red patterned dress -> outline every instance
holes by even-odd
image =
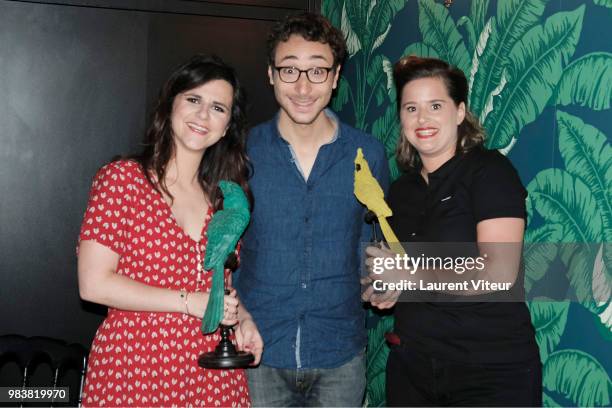
[[[200,332],[201,320],[182,313],[158,312],[133,312],[109,308],[108,315],[97,331],[91,348],[83,398],[85,406],[250,406],[245,370],[212,370],[200,368],[197,364],[197,357],[203,352],[212,351],[220,339],[217,333],[205,336]],[[206,272],[198,279],[197,263],[204,257],[206,242],[206,229],[213,212],[208,212],[200,241],[196,242],[179,227],[168,205],[161,196],[147,181],[139,164],[132,161],[117,161],[100,168],[94,180],[79,240],[93,240],[109,248],[120,255],[116,272],[152,286],[192,292],[210,290],[212,273]]]

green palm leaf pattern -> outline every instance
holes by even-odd
[[[441,58],[462,69],[468,76],[470,88],[469,107],[485,126],[488,134],[487,146],[508,153],[515,143],[522,149],[524,143],[540,144],[544,142],[520,138],[522,128],[540,118],[545,107],[576,105],[586,109],[604,111],[612,106],[611,53],[594,50],[589,46],[576,50],[590,38],[580,39],[584,18],[592,19],[593,13],[607,13],[612,5],[612,0],[580,0],[576,6],[557,12],[565,4],[548,0],[470,0],[463,7],[468,13],[455,22],[440,0],[418,0],[418,15],[420,39],[415,28],[400,27],[401,37],[395,31],[404,22],[396,21],[389,41],[396,51],[409,44],[402,54]],[[526,201],[529,216],[524,248],[526,293],[548,292],[547,278],[558,279],[553,273],[565,274],[570,285],[568,293],[583,305],[537,301],[528,304],[544,365],[543,406],[577,405],[581,406],[610,405],[611,388],[609,374],[593,356],[578,350],[559,350],[574,333],[568,309],[584,307],[592,313],[592,329],[606,341],[612,340],[612,278],[611,274],[612,240],[612,150],[604,128],[597,129],[576,116],[556,111],[556,119],[549,128],[558,130],[559,152],[563,160],[540,172],[528,183],[529,196]],[[388,18],[378,10],[388,6],[384,0],[323,0],[324,11],[347,37],[355,74],[348,81],[340,82],[333,106],[335,110],[352,105],[357,128],[368,128],[385,146],[393,180],[400,175],[394,155],[400,128],[394,100],[395,91],[389,82],[393,59],[391,54],[383,55],[380,46],[387,38],[396,13],[406,5],[407,1],[392,2]],[[379,326],[369,331],[367,406],[384,405],[384,365],[389,351],[384,342],[382,326],[393,323],[381,321]],[[577,109],[571,112],[584,118],[585,109]],[[585,348],[591,347],[589,339],[584,341]],[[571,61],[575,51],[581,57]],[[371,109],[375,99],[378,109]]]
[[[344,77],[345,76],[340,76],[338,83],[337,89],[334,97],[332,101],[332,109],[337,112],[341,110],[344,105],[348,102],[350,97],[352,97],[351,92],[352,92],[350,86],[348,82]]]
[[[370,100],[373,94],[375,95],[377,104],[378,107],[386,100],[394,102],[396,98],[391,99],[391,92],[393,89],[393,96],[395,95],[394,91],[392,75],[390,65],[390,61],[384,56],[380,54],[376,54],[372,60],[366,75],[366,81],[373,91],[370,95]],[[369,99],[366,106],[370,103]]]
[[[593,216],[592,223],[601,223],[602,228],[603,241],[607,243],[612,242],[612,148],[605,135],[596,128],[584,122],[579,118],[558,110],[557,115],[557,121],[559,128],[559,148],[568,172],[580,178],[585,183],[592,193],[601,214],[601,220]],[[572,279],[577,285],[582,286],[581,278],[587,278],[586,287],[579,294],[583,304],[598,313],[602,313],[601,320],[603,324],[608,326],[609,320],[603,312],[600,303],[608,301],[601,296],[594,296],[595,303],[591,305],[588,283],[592,281],[594,286],[599,285],[605,288],[604,292],[612,286],[612,249],[609,244],[603,245],[598,252],[601,262],[601,276],[597,279],[589,273],[594,267],[582,261],[575,260],[570,270],[572,274]]]
[[[470,98],[470,107],[473,112],[480,116],[488,98],[492,91],[497,87],[501,80],[503,69],[507,66],[509,53],[515,45],[526,32],[537,24],[544,11],[545,6],[548,0],[509,0],[497,2],[498,6],[496,16],[491,18],[490,22],[491,28],[491,33],[481,57],[478,60],[478,69],[475,73]],[[472,9],[474,6],[479,1],[472,1]],[[480,32],[484,29],[484,24]]]
[[[593,274],[593,293],[598,305],[601,310],[598,315],[600,325],[598,327],[606,339],[612,340],[612,280],[610,264],[603,261],[609,259],[609,255],[612,250],[612,242],[602,243],[596,257],[596,262]]]
[[[389,0],[385,1],[380,1],[370,2],[374,5],[371,10],[368,21],[371,28],[370,31],[371,38],[368,44],[371,50],[378,48],[384,41],[391,27],[391,22],[394,16],[405,6],[406,0]]]
[[[463,16],[458,19],[457,24],[457,28],[465,26],[466,36],[467,40],[466,41],[466,47],[468,55],[472,55],[476,46],[477,39],[474,26],[471,20],[468,16]]]
[[[403,50],[402,56],[414,55],[421,57],[426,57],[439,58],[439,56],[435,49],[421,42],[417,42],[409,45]]]
[[[594,197],[601,214],[601,220],[593,217],[591,222],[596,223],[603,222],[603,233],[605,242],[612,242],[612,148],[605,135],[593,126],[586,124],[579,118],[558,110],[557,115],[557,121],[559,128],[559,149],[565,163],[567,171],[584,181]],[[607,264],[612,266],[612,262]]]
[[[545,392],[543,392],[543,399],[542,404],[543,402],[543,407],[560,407],[562,406],[558,403],[550,396]]]
[[[466,26],[467,38],[467,43],[468,55],[473,55],[477,40],[485,26],[486,15],[489,5],[489,0],[483,0],[481,1],[472,1],[470,4],[470,11],[469,16],[464,16],[459,19],[457,23],[458,28],[464,25]]]
[[[547,169],[538,173],[534,179],[528,184],[527,189],[535,208],[548,223],[564,225],[564,242],[580,242],[587,243],[598,242],[601,238],[601,221],[590,222],[593,220],[600,220],[601,216],[593,195],[584,182],[562,169]]]
[[[389,102],[394,103],[396,100],[396,91],[393,76],[393,64],[387,57],[383,55],[383,70],[385,74],[386,78],[386,83],[384,89],[387,92],[383,92],[383,87],[378,87],[382,94],[387,94]]]
[[[567,349],[552,353],[545,362],[543,369],[543,385],[547,390],[561,394],[579,407],[610,406],[610,396],[612,392],[612,384],[606,371],[598,361],[591,355],[581,351],[572,349]]]
[[[457,29],[455,24],[447,9],[443,5],[436,3],[432,0],[419,0],[419,25],[423,38],[424,44],[435,49],[441,59],[445,60],[461,69],[465,72],[468,72],[469,66],[469,59],[467,49],[460,34]]]
[[[553,101],[560,105],[566,105],[575,104],[597,110],[604,110],[610,108],[610,102],[612,98],[612,54],[605,52],[597,52],[588,54],[574,61],[566,67],[557,87]]]
[[[353,24],[356,22],[358,25],[360,23],[359,19],[360,15],[353,15],[351,20],[346,4],[343,4],[342,8],[341,19],[341,30],[344,34],[346,40],[347,50],[350,59],[352,57],[360,51],[362,47],[362,43],[358,35],[353,29]],[[356,27],[358,28],[361,26],[357,25]]]
[[[598,314],[599,321],[601,325],[601,329],[602,333],[609,341],[612,340],[612,301],[607,306],[602,312]]]
[[[541,361],[546,361],[549,355],[556,347],[559,343],[566,326],[570,302],[554,302],[543,299],[538,299],[528,303],[531,316],[532,323],[536,332],[536,340],[539,346]]]
[[[601,231],[605,242],[612,242],[612,207],[610,202],[612,191],[612,150],[605,136],[598,130],[584,122],[579,118],[558,110],[557,119],[559,130],[559,149],[568,173],[585,183],[596,204],[596,212],[584,220],[591,223],[595,229]],[[603,314],[608,306],[612,279],[610,275],[611,255],[609,245],[602,245],[599,249],[587,247],[564,247],[561,255],[568,267],[568,277],[579,301],[592,312]],[[600,320],[606,325],[607,320],[604,314]],[[597,242],[597,238],[590,241],[582,242]]]
[[[382,44],[390,28],[392,19],[405,5],[405,0],[392,0],[373,2],[369,0],[352,0],[345,3],[346,15],[355,34],[359,40],[362,49],[369,53]]]
[[[386,56],[373,53],[384,41],[391,27],[391,23],[396,14],[405,6],[405,0],[372,1],[368,0],[352,0],[343,3],[341,21],[341,29],[346,38],[349,59],[355,57],[356,73],[357,80],[350,94],[355,116],[355,126],[366,131],[369,126],[365,120],[373,97],[375,97],[378,105],[383,104],[385,94],[392,96],[393,91],[390,85],[391,64]]]
[[[367,0],[352,0],[344,3],[343,21],[345,16],[349,23],[352,30],[360,45],[358,49],[363,49],[368,53],[367,38],[369,35],[368,18],[368,13],[370,9],[370,2]],[[354,52],[350,53],[354,55]]]
[[[372,133],[376,138],[382,142],[385,147],[387,157],[394,157],[400,130],[400,126],[395,105],[389,104],[383,115],[378,117],[374,123],[372,129]]]
[[[480,1],[471,1],[470,5],[470,9],[469,18],[473,25],[474,30],[476,37],[478,37],[485,25],[487,12],[489,7],[489,0],[482,0]]]
[[[547,272],[552,261],[557,257],[558,251],[558,245],[555,243],[560,241],[563,235],[563,227],[559,224],[546,224],[538,229],[530,229],[525,233],[523,253],[523,257],[525,266],[525,279],[524,284],[526,293],[529,294],[534,283],[539,281]]]
[[[604,261],[604,248],[607,247],[609,248],[612,243],[601,243],[594,262],[592,278],[592,285],[593,297],[597,306],[600,309],[598,313],[601,323],[610,330],[612,334],[612,317],[609,312],[612,312],[612,277],[609,270]]]
[[[367,375],[366,406],[376,407],[384,406],[386,401],[385,394],[385,376],[387,359],[390,351],[383,334],[393,331],[394,320],[392,316],[385,316],[381,318],[376,326],[368,332],[368,343],[366,365]]]
[[[473,100],[472,95],[474,88],[475,90],[474,82],[476,75],[480,71],[480,61],[484,59],[483,56],[487,45],[496,19],[493,16],[486,24],[480,35],[473,54],[472,61],[471,70],[469,74],[469,87],[468,100]],[[490,92],[487,98],[483,103],[484,105],[481,109],[477,107],[475,111],[473,106],[468,107],[473,112],[478,112],[479,123],[483,123],[486,117],[493,109],[493,98],[499,95],[508,81],[503,73],[495,89]]]
[[[321,14],[325,16],[330,22],[333,26],[337,27],[341,27],[342,12],[344,0],[339,0],[337,1],[323,1],[321,7]]]
[[[526,200],[525,200],[527,216],[526,224],[525,228],[527,229],[526,233],[529,233],[529,228],[534,217],[534,211],[533,202],[531,196],[528,196]]]
[[[402,173],[402,171],[399,166],[395,157],[395,156],[388,159],[389,171],[390,176],[390,180],[394,180],[398,178]]]
[[[571,12],[559,12],[547,19],[544,25],[535,26],[515,45],[509,56],[509,64],[505,69],[508,84],[498,97],[494,98],[494,109],[487,117],[484,124],[488,135],[487,147],[492,148],[502,148],[508,145],[524,126],[535,120],[543,111],[562,73],[562,66],[573,54],[580,35],[585,7],[584,5]]]
[[[396,149],[400,132],[400,125],[397,116],[395,104],[389,104],[384,114],[376,119],[372,127],[372,134],[383,143],[389,163],[390,176],[391,180],[395,180],[400,174],[400,173],[395,156]]]
[[[609,299],[601,299],[600,296],[607,292],[612,284],[612,279],[601,271],[601,258],[598,259],[596,249],[593,244],[590,245],[563,245],[560,251],[560,255],[567,267],[567,274],[571,287],[574,289],[577,300],[586,308],[590,311],[596,314],[602,313],[608,305]],[[595,289],[597,289],[597,299],[596,294]]]
[[[597,5],[604,6],[610,8],[612,8],[612,0],[594,0],[594,3]]]

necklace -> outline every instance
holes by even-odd
[[[202,283],[203,264],[204,260],[202,256],[204,250],[204,246],[201,242],[201,238],[196,244],[196,271],[197,269],[196,286],[195,291],[198,292]]]

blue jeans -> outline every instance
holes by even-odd
[[[283,369],[266,366],[262,364],[257,368],[247,370],[251,400],[254,407],[284,407],[293,406],[316,407],[332,407],[336,406],[351,407],[358,407],[362,406],[366,382],[365,373],[365,360],[364,351],[354,358],[340,367],[327,369]]]

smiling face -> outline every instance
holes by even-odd
[[[400,118],[403,134],[408,141],[417,151],[424,165],[433,171],[455,155],[458,135],[458,125],[465,119],[465,103],[461,103],[457,106],[449,95],[444,82],[441,78],[433,77],[415,79],[407,83],[402,90],[400,110]]]
[[[332,91],[336,88],[339,75],[340,67],[330,71],[326,80],[321,83],[311,83],[308,79],[305,72],[301,74],[298,80],[292,84],[281,81],[278,71],[273,67],[269,67],[268,72],[270,82],[274,87],[275,96],[281,108],[281,121],[289,120],[295,124],[309,125],[319,118],[331,99]],[[275,50],[275,67],[293,67],[303,71],[316,67],[325,68],[333,67],[334,59],[330,45],[314,41],[308,41],[299,35],[292,35],[287,41],[279,43]]]
[[[177,151],[195,152],[203,154],[207,148],[213,145],[225,135],[230,123],[233,98],[233,86],[225,80],[212,80],[197,87],[179,94],[174,99],[171,117],[173,135]]]

